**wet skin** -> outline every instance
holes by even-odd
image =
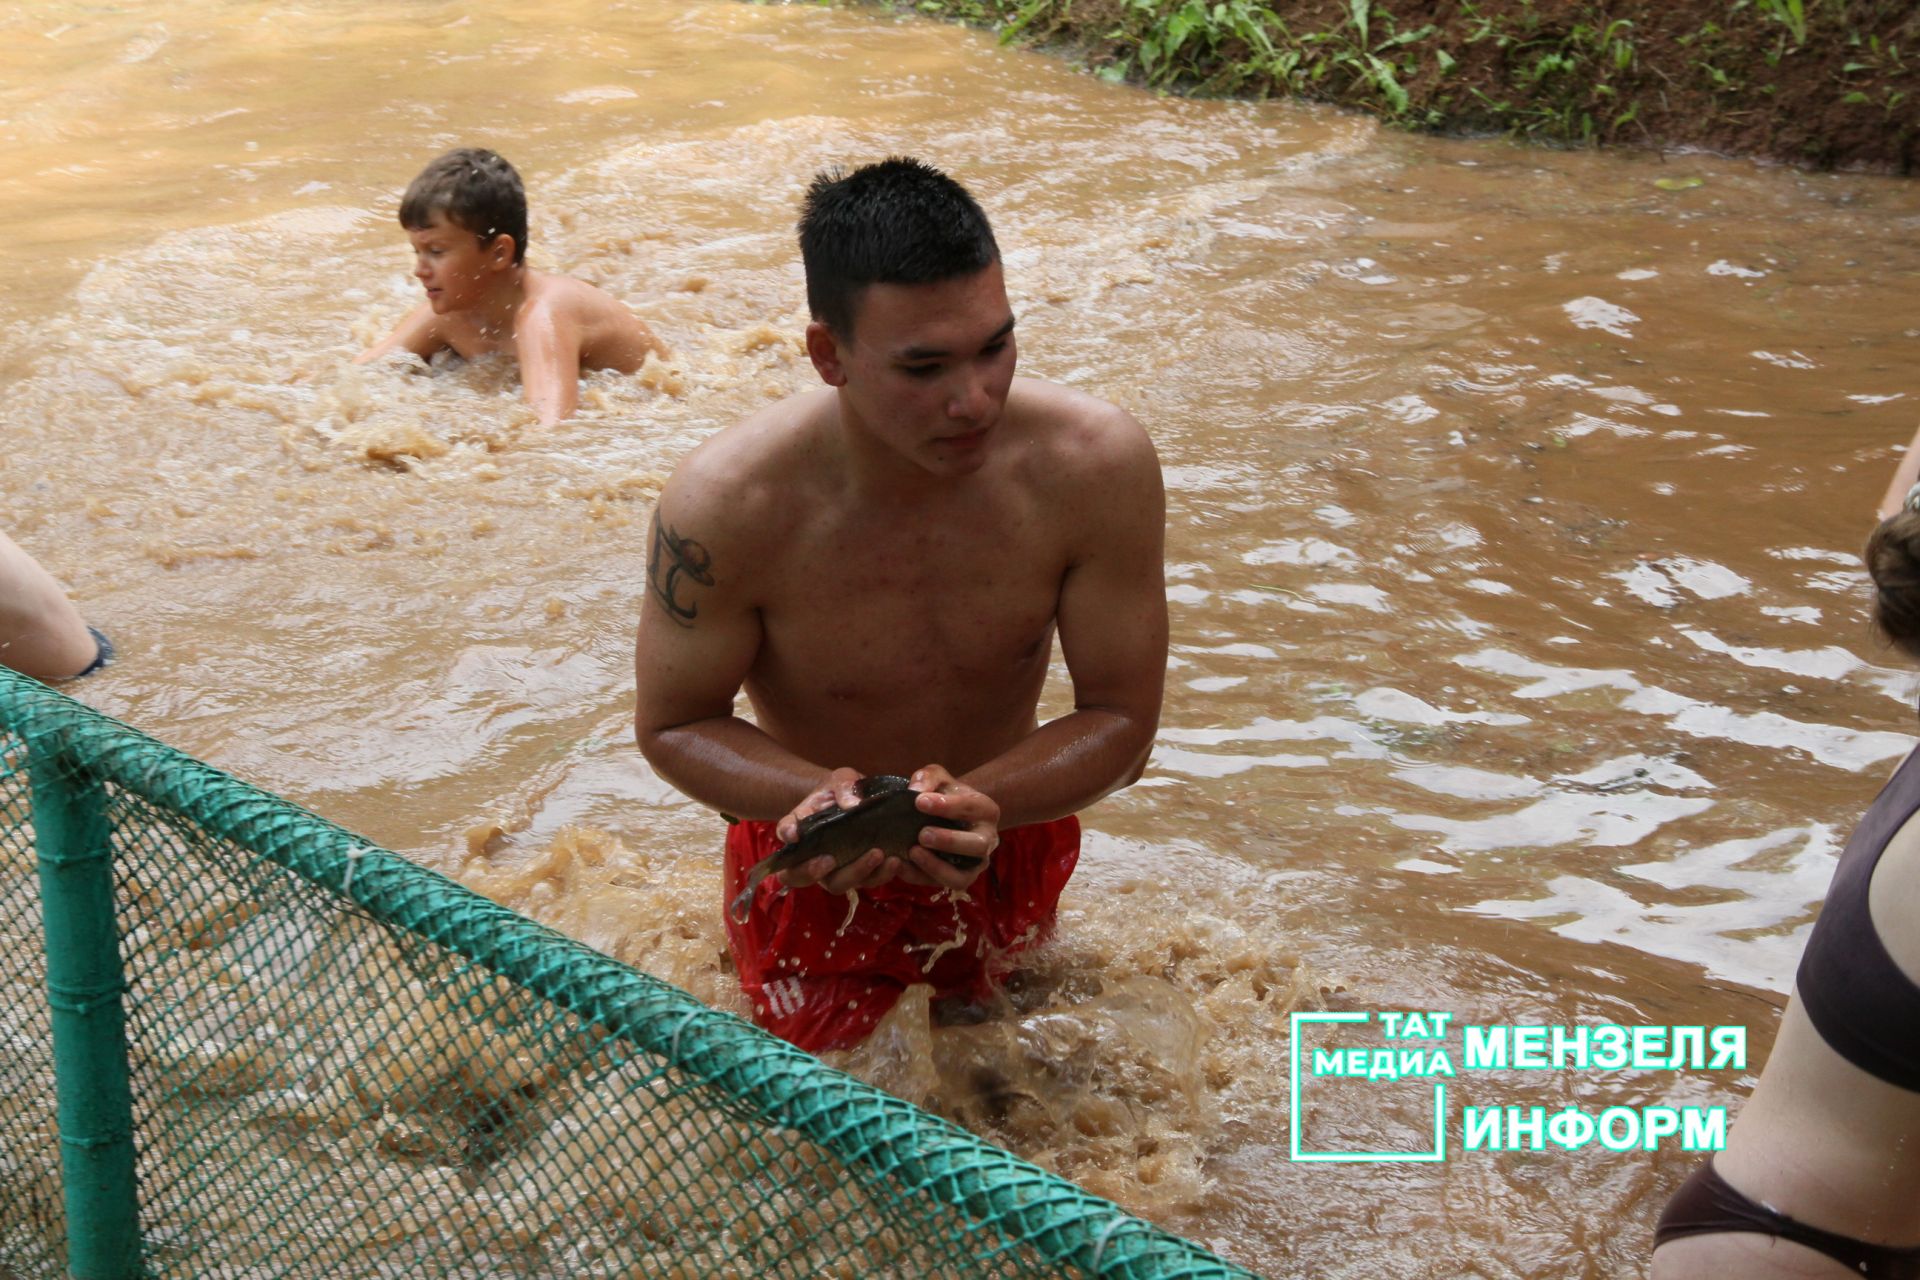
[[[1906,1247],[1920,1243],[1920,1096],[1866,1073],[1830,1048],[1795,999],[1790,1001],[1758,1086],[1732,1126],[1726,1149],[1714,1158],[1721,1176],[1743,1194],[1803,1223],[1872,1243]],[[1676,1239],[1654,1251],[1651,1280],[1785,1280],[1789,1277],[1844,1277],[1856,1274],[1843,1264],[1796,1243],[1753,1233],[1714,1233]],[[1890,955],[1909,979],[1920,982],[1920,910],[1920,819],[1897,831],[1875,868],[1868,895],[1871,919]]]
[[[487,242],[436,211],[427,226],[407,231],[415,262],[413,273],[427,297],[385,338],[355,359],[364,364],[401,347],[426,360],[445,348],[467,358],[508,350],[518,358],[525,395],[545,427],[570,415],[576,406],[581,369],[606,368],[629,374],[639,369],[650,351],[663,359],[669,353],[647,326],[615,299],[584,282],[532,270],[514,261],[514,239],[504,233]]]
[[[789,399],[712,438],[683,460],[654,513],[647,598],[636,642],[636,737],[654,768],[688,795],[741,817],[773,821],[789,843],[800,819],[830,805],[854,806],[862,775],[911,772],[920,813],[963,821],[965,830],[932,830],[900,861],[873,852],[839,869],[827,857],[781,874],[786,883],[843,892],[893,878],[963,890],[976,876],[933,855],[990,858],[1000,829],[1070,814],[1139,776],[1157,723],[1166,652],[1161,479],[1150,441],[1125,412],[1076,391],[1014,376],[1013,320],[999,267],[929,286],[873,285],[861,293],[850,335],[809,325],[808,352],[827,389]],[[1057,633],[1074,683],[1075,711],[1041,726],[1035,709]],[[733,715],[734,696],[745,689],[754,721]]]

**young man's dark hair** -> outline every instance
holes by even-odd
[[[818,175],[809,188],[798,225],[810,312],[842,338],[851,338],[855,297],[872,283],[922,285],[970,275],[999,260],[998,248],[984,212],[960,184],[933,167],[913,158],[893,157],[842,176],[837,170]]]
[[[399,224],[408,231],[427,229],[436,213],[478,236],[483,247],[502,234],[513,237],[515,264],[524,260],[527,234],[527,206],[522,180],[512,165],[498,154],[486,149],[462,148],[447,153],[430,162],[410,184],[399,208]]]

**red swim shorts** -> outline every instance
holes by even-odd
[[[931,983],[937,996],[982,999],[1011,967],[1010,956],[1045,938],[1053,926],[1057,901],[1078,859],[1080,825],[1074,816],[1003,831],[987,868],[964,895],[896,880],[852,895],[834,895],[813,886],[787,892],[775,876],[761,881],[743,925],[725,911],[730,948],[758,1024],[810,1053],[850,1046],[867,1036],[910,984]],[[732,903],[753,865],[781,846],[772,822],[739,822],[729,826],[726,842],[723,903]]]

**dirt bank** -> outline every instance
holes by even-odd
[[[918,11],[997,27],[1008,40],[1043,44],[1068,52],[1099,74],[1183,92],[1307,97],[1369,110],[1405,127],[1451,132],[1504,132],[1553,143],[1703,148],[1813,167],[1913,173],[1920,122],[1920,7],[1905,0],[1449,0],[1306,0],[1269,6],[1236,0],[919,0]]]

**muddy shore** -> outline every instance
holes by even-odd
[[[1266,6],[1239,0],[919,0],[917,12],[993,27],[1009,42],[1040,45],[1075,58],[1096,74],[1174,92],[1259,97],[1297,96],[1369,111],[1401,127],[1459,134],[1510,134],[1557,145],[1620,145],[1663,150],[1690,148],[1757,157],[1808,168],[1913,174],[1920,127],[1920,7],[1901,0],[1402,0],[1310,0]]]

